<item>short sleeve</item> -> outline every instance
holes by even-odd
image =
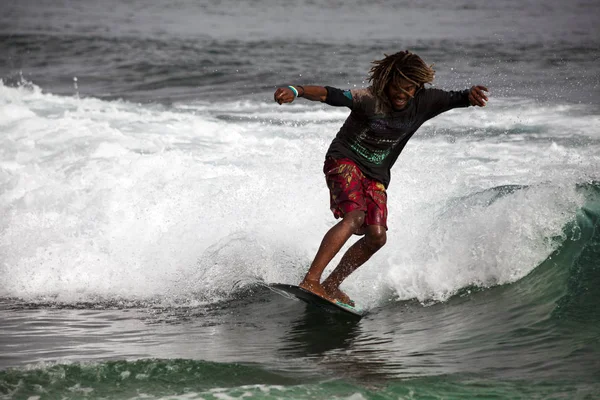
[[[454,108],[467,107],[470,105],[468,98],[468,90],[460,91],[448,91],[437,89],[425,89],[423,98],[426,104],[427,114],[427,119],[433,118],[435,116]]]
[[[351,94],[353,101],[352,110],[354,111],[361,112],[365,114],[369,114],[374,112],[375,106],[375,98],[372,92],[371,88],[361,88],[359,89],[353,89],[349,91]]]
[[[344,106],[352,109],[353,105],[353,96],[350,90],[344,90],[328,86],[325,86],[327,92],[327,96],[325,102],[328,105],[341,107]]]

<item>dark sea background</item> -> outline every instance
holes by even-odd
[[[600,399],[600,2],[594,0],[474,1],[211,1],[19,0],[0,3],[0,399]],[[488,107],[452,110],[426,123],[409,143],[391,173],[388,244],[341,286],[368,312],[359,322],[323,313],[270,291],[265,283],[298,283],[306,272],[324,234],[335,222],[328,208],[328,193],[321,171],[325,150],[350,111],[304,100],[280,107],[271,98],[280,84],[317,84],[346,88],[365,87],[371,61],[408,48],[436,68],[435,87],[456,91],[479,83],[491,89]]]

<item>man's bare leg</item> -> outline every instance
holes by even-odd
[[[339,264],[331,274],[325,279],[321,285],[327,293],[336,293],[341,292],[339,300],[351,305],[342,299],[343,298],[350,300],[347,295],[339,290],[339,285],[352,273],[363,264],[385,244],[386,240],[386,231],[385,227],[377,225],[371,225],[366,228],[365,236],[352,245],[344,255]]]
[[[326,233],[308,272],[299,286],[333,302],[336,298],[331,295],[320,283],[322,274],[324,270],[329,263],[335,256],[346,242],[363,224],[365,215],[364,211],[353,211],[345,215],[343,219]]]

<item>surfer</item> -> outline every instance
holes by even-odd
[[[444,112],[458,107],[485,106],[488,99],[486,87],[478,85],[463,91],[448,91],[424,87],[433,81],[435,71],[417,55],[408,51],[401,51],[373,62],[369,78],[370,86],[366,88],[344,90],[328,86],[290,86],[277,88],[274,94],[275,101],[280,104],[291,103],[298,97],[323,102],[331,106],[348,107],[351,112],[333,140],[326,154],[323,170],[330,193],[330,207],[336,219],[343,218],[325,234],[317,253],[300,287],[331,301],[339,301],[353,306],[354,302],[338,287],[345,279],[385,245],[387,226],[387,197],[386,190],[390,181],[390,171],[407,142],[424,122]],[[349,248],[331,274],[321,282],[322,272],[353,234],[363,236]]]

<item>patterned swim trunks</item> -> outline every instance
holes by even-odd
[[[336,219],[342,217],[349,212],[357,210],[363,210],[366,214],[363,226],[374,225],[384,226],[387,231],[387,196],[385,188],[383,184],[373,179],[366,177],[355,163],[349,159],[336,159],[328,158],[325,162],[323,171],[325,174],[327,184],[330,191],[330,207]]]

